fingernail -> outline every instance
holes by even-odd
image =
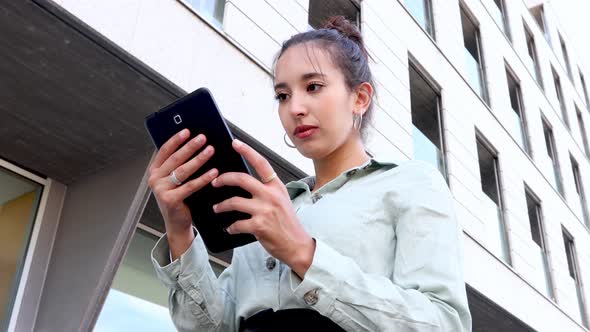
[[[214,187],[217,183],[217,178],[216,178],[212,180],[212,185],[214,185]]]
[[[240,140],[236,139],[233,140],[235,141],[233,141],[236,147],[239,147],[243,145],[243,144]]]
[[[219,205],[216,204],[214,206],[213,204],[213,209],[216,213],[217,209],[217,206]]]
[[[187,137],[188,137],[189,133],[188,129],[183,129],[180,133],[180,137],[184,139]]]
[[[203,137],[204,136],[200,135],[196,137],[195,141],[198,143],[202,143],[203,141]]]
[[[208,175],[212,176],[216,173],[216,169],[211,169],[208,173]]]

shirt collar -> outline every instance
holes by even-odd
[[[345,183],[349,178],[355,175],[359,172],[386,167],[394,168],[400,164],[395,161],[372,157],[369,160],[362,164],[346,170],[333,180],[330,182],[337,182],[339,187]],[[291,198],[292,199],[298,196],[302,192],[311,190],[315,185],[316,178],[312,174],[299,180],[293,181],[286,184],[286,187]]]

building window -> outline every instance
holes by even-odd
[[[541,89],[544,89],[540,68],[540,64],[539,62],[538,55],[533,33],[531,32],[525,23],[524,28],[526,40],[529,57],[525,62],[526,62],[528,66],[530,71],[535,73],[535,78],[537,82],[540,85]]]
[[[576,190],[577,198],[575,201],[576,206],[579,201],[579,206],[576,207],[577,212],[581,215],[583,219],[585,224],[590,228],[590,221],[588,213],[588,208],[586,202],[585,193],[580,173],[578,163],[570,153],[570,159],[572,167],[572,171]]]
[[[471,86],[482,99],[488,104],[486,85],[485,80],[484,60],[481,46],[480,33],[478,25],[469,15],[463,7],[460,8],[465,51],[467,78]]]
[[[427,162],[438,168],[445,178],[447,178],[445,161],[444,156],[443,131],[440,104],[440,96],[438,92],[416,68],[411,62],[409,66],[410,79],[411,109],[413,132],[414,159],[422,160]]]
[[[563,90],[561,84],[560,78],[555,69],[552,66],[552,71],[556,96],[560,106],[563,121],[568,129],[568,130],[572,129],[570,127],[569,119],[567,115],[567,110],[565,102],[563,95]]]
[[[577,254],[575,248],[574,238],[566,230],[562,228],[564,244],[568,267],[569,275],[568,281],[566,287],[566,291],[572,296],[576,294],[578,305],[578,310],[575,318],[586,327],[590,327],[589,326],[585,313],[585,303],[581,288],[580,277],[578,266]]]
[[[417,20],[419,24],[430,36],[434,38],[434,28],[432,10],[432,5],[430,0],[403,0],[404,4],[413,17]]]
[[[144,224],[140,223],[136,229],[128,249],[116,273],[102,309],[99,315],[94,331],[177,331],[170,318],[168,300],[168,290],[157,277],[150,256],[151,250],[164,234]],[[210,256],[210,265],[215,275],[219,276],[228,264]]]
[[[585,126],[582,113],[576,105],[576,110],[578,122],[579,126],[580,134],[586,155],[590,158],[590,147],[588,141],[588,134],[585,128]]]
[[[551,45],[551,40],[550,40],[548,27],[546,23],[545,15],[543,5],[540,5],[530,8],[531,13],[538,25],[548,43]]]
[[[505,0],[494,0],[495,6],[491,6],[491,13],[494,18],[496,22],[501,28],[508,39],[511,40],[511,36],[506,8],[505,5]]]
[[[487,241],[491,251],[507,264],[510,264],[509,248],[506,231],[504,223],[503,208],[499,179],[498,160],[497,155],[491,147],[478,135],[476,139],[478,155],[480,173],[483,195],[481,201],[481,211],[486,227]]]
[[[548,250],[545,242],[541,205],[539,200],[525,184],[525,191],[528,214],[532,238],[537,247],[535,254],[537,255],[537,259],[533,262],[535,268],[541,276],[542,281],[542,285],[537,285],[543,288],[542,289],[547,297],[554,299],[554,296],[550,271],[548,257]]]
[[[509,94],[512,111],[508,112],[510,119],[510,128],[514,137],[519,145],[526,153],[530,155],[529,146],[526,131],[526,126],[523,109],[522,97],[520,84],[509,68],[506,66],[506,74]]]
[[[585,99],[587,108],[590,109],[590,97],[589,97],[587,88],[584,76],[582,73],[581,69],[579,69],[579,74],[583,92]]]
[[[564,61],[570,80],[573,82],[573,75],[569,57],[565,43],[561,34],[559,34],[559,38],[563,57]]]
[[[357,1],[349,0],[309,0],[309,9],[308,24],[312,27],[316,29],[320,28],[326,19],[332,16],[341,15],[350,21],[356,24],[360,30],[360,7]]]
[[[225,0],[182,0],[200,14],[204,16],[211,22],[220,27],[222,26],[225,4]]]
[[[551,176],[548,177],[553,186],[559,193],[564,198],[564,192],[562,183],[562,179],[560,174],[560,170],[553,133],[552,129],[545,119],[542,119],[544,135],[546,145],[548,162],[545,164],[552,168],[551,172]]]
[[[31,238],[43,189],[42,185],[10,170],[0,167],[0,240],[2,251],[0,262],[0,331],[8,331],[8,329],[20,282],[24,277],[25,263],[28,247],[32,245]]]

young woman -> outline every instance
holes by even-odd
[[[364,151],[364,136],[373,108],[374,85],[369,67],[368,56],[358,29],[342,17],[333,17],[320,29],[297,34],[284,43],[275,63],[275,91],[286,143],[314,162],[315,175],[283,185],[267,160],[246,144],[235,140],[232,145],[262,176],[261,180],[239,173],[218,174],[215,169],[196,179],[182,183],[214,153],[211,145],[193,159],[188,158],[207,143],[202,134],[178,149],[188,136],[186,129],[169,140],[159,151],[150,168],[149,183],[163,215],[167,232],[153,248],[152,259],[158,277],[169,289],[170,314],[177,328],[182,331],[461,331],[471,331],[471,322],[463,275],[462,233],[453,211],[453,198],[443,178],[435,168],[417,160],[399,163],[372,158]],[[235,210],[250,214],[252,218],[234,223],[226,230],[230,233],[252,233],[259,241],[235,249],[231,265],[218,277],[212,272],[204,244],[192,222],[191,214],[182,199],[209,184],[215,187],[240,186],[252,194],[252,199],[234,197],[212,207],[218,213]]]

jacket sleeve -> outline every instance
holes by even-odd
[[[295,296],[302,299],[302,303],[328,317],[348,331],[471,331],[471,321],[466,294],[463,271],[462,232],[453,212],[453,198],[443,178],[436,169],[419,165],[408,170],[407,180],[400,185],[397,181],[385,197],[387,208],[392,211],[396,236],[394,271],[390,277],[365,273],[354,260],[341,254],[320,239],[316,239],[316,249],[312,263],[302,280],[292,271],[290,276],[291,288]],[[359,240],[370,241],[359,236]]]
[[[168,289],[168,301],[171,318],[178,331],[237,331],[238,327],[235,315],[235,283],[234,278],[235,256],[232,260],[232,264],[222,272],[220,276],[216,277],[209,262],[207,251],[200,235],[198,233],[188,250],[171,263],[169,245],[166,233],[158,240],[151,253],[151,259],[158,278]],[[192,228],[196,234],[196,228]]]

